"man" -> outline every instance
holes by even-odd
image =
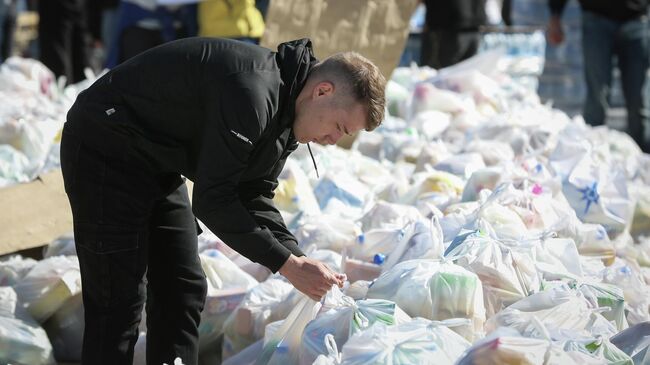
[[[648,42],[650,38],[648,32],[648,0],[638,0],[610,1],[608,0],[586,1],[581,0],[582,14],[582,44],[587,95],[584,105],[583,114],[585,121],[591,125],[596,126],[604,124],[612,78],[613,56],[616,55],[621,75],[622,87],[626,105],[628,124],[628,134],[634,139],[644,152],[649,151],[644,129],[648,119],[647,102],[644,93],[644,88],[649,61]],[[561,16],[567,0],[549,0],[551,15],[548,26],[548,39],[550,44],[555,45],[561,44],[564,39],[561,20]]]
[[[194,215],[230,246],[248,258],[284,275],[298,290],[318,301],[333,284],[342,285],[343,277],[316,260],[305,258],[272,202],[273,192],[287,156],[301,143],[312,142],[334,144],[342,135],[375,128],[383,120],[385,80],[373,63],[355,53],[338,54],[319,63],[313,56],[310,40],[305,39],[281,44],[276,52],[241,42],[221,39],[189,38],[158,46],[118,66],[81,93],[68,114],[61,146],[61,157],[65,186],[73,212],[75,240],[81,269],[86,322],[82,363],[87,364],[130,364],[146,290],[147,328],[147,360],[149,364],[171,363],[177,356],[190,365],[197,363],[197,328],[207,288],[197,253],[197,230]],[[192,206],[181,174],[194,181]]]

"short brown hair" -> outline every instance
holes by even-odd
[[[344,95],[348,93],[352,96],[353,100],[363,105],[366,109],[367,115],[366,130],[371,131],[380,125],[384,118],[386,80],[376,65],[363,56],[356,52],[342,52],[333,55],[318,63],[310,72],[310,77],[312,76],[317,80],[327,80],[333,82],[337,87],[343,85]]]

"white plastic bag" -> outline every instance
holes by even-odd
[[[281,326],[266,342],[262,351],[255,362],[256,365],[272,364],[285,365],[293,365],[298,364],[298,360],[301,335],[305,327],[316,315],[320,308],[320,304],[303,295],[301,299],[289,315],[283,322]]]
[[[211,249],[205,251],[199,255],[202,268],[206,276],[208,287],[208,295],[224,289],[242,288],[246,290],[250,289],[258,284],[257,280],[242,270],[222,253],[218,250]]]
[[[454,198],[460,197],[462,193],[465,184],[463,180],[457,176],[447,172],[441,171],[433,171],[429,172],[425,172],[413,176],[414,183],[409,190],[401,197],[399,202],[403,204],[413,204],[421,197],[426,194],[435,192]]]
[[[646,364],[650,363],[650,322],[643,322],[622,331],[610,338],[611,343],[631,357],[635,365],[640,364]]]
[[[410,110],[410,118],[418,114],[426,111],[435,110],[448,113],[459,113],[473,108],[473,102],[469,99],[457,93],[437,88],[433,85],[429,83],[420,83],[415,88]]]
[[[510,327],[525,335],[531,331],[538,331],[530,324],[535,321],[543,324],[550,334],[551,339],[565,339],[570,332],[570,337],[581,336],[587,337],[604,336],[609,337],[617,332],[616,327],[596,312],[598,308],[593,308],[580,292],[569,288],[567,285],[563,284],[531,295],[509,306],[492,317],[486,323],[485,328],[488,333],[499,327]]]
[[[349,297],[344,297],[343,305],[332,309],[318,316],[306,326],[302,336],[300,351],[300,364],[305,365],[312,364],[319,354],[327,355],[326,336],[329,334],[333,335],[338,348],[342,347],[352,335],[369,327],[376,322],[380,322],[389,325],[404,323],[410,321],[410,317],[405,313],[394,303],[389,301],[372,299],[356,301]]]
[[[319,203],[320,208],[325,210],[330,200],[335,199],[351,207],[361,208],[363,205],[369,192],[368,188],[355,177],[347,173],[332,174],[328,173],[320,179],[318,184],[314,189],[314,193]]]
[[[327,354],[322,354],[318,356],[312,364],[313,365],[340,365],[341,361],[341,356],[333,336],[330,334],[325,335],[325,345],[327,350]]]
[[[374,229],[360,234],[356,237],[355,244],[348,246],[345,252],[347,256],[365,262],[373,262],[375,255],[380,254],[386,255],[386,253],[393,251],[400,240],[403,239],[406,233],[402,226],[398,228],[394,228]]]
[[[57,361],[74,362],[80,362],[85,320],[81,292],[67,300],[42,326],[50,339],[54,355]]]
[[[583,340],[573,340],[567,341],[564,345],[564,349],[568,351],[572,351],[585,354],[603,360],[606,364],[627,365],[634,365],[632,358],[624,352],[615,346],[605,338],[595,338],[597,339]]]
[[[232,356],[263,337],[266,325],[270,323],[284,318],[296,303],[295,299],[290,300],[291,293],[295,290],[292,285],[279,278],[272,277],[250,290],[240,304],[227,318],[223,326],[224,336],[222,350],[222,355],[224,360]]]
[[[81,280],[78,259],[74,256],[55,256],[38,262],[14,287],[18,295],[19,299],[23,302],[25,307],[35,320],[42,323],[60,308],[66,300],[81,292]]]
[[[263,340],[261,339],[254,343],[244,349],[240,352],[233,356],[223,361],[221,365],[253,365],[256,361],[258,354],[262,353],[263,347]]]
[[[324,249],[315,249],[316,244],[311,246],[306,248],[303,252],[309,257],[315,259],[325,264],[332,270],[339,273],[343,272],[342,265],[342,256],[338,253],[332,250]]]
[[[421,221],[412,222],[403,228],[404,234],[390,252],[386,253],[386,260],[382,267],[382,272],[386,272],[400,262],[416,259],[440,259],[443,255],[444,249],[442,231],[439,222],[438,217],[434,216],[429,222]]]
[[[634,206],[628,194],[627,183],[623,167],[612,163],[607,146],[592,145],[588,140],[589,132],[575,130],[580,127],[573,126],[564,130],[560,136],[557,147],[550,157],[550,165],[563,180],[563,192],[579,218],[584,222],[602,224],[610,234],[618,234],[624,230],[628,221],[632,218]]]
[[[69,256],[76,256],[76,249],[75,244],[74,237],[72,233],[68,233],[59,237],[50,243],[45,249],[43,256],[45,258],[62,255]]]
[[[471,341],[482,336],[486,315],[483,298],[483,291],[481,282],[476,275],[457,265],[451,263],[431,260],[410,260],[398,264],[383,274],[371,284],[367,294],[367,298],[385,299],[393,301],[409,315],[413,317],[422,317],[434,320],[442,320],[454,318],[465,318],[471,320],[470,324],[453,329]]]
[[[320,208],[319,206],[308,178],[304,172],[296,162],[292,160],[288,160],[281,174],[278,179],[278,186],[275,190],[275,194],[273,201],[278,209],[292,213],[296,213],[301,211],[309,215],[316,215],[320,214]]]
[[[424,218],[415,207],[392,203],[388,203],[383,201],[379,201],[367,212],[366,212],[360,220],[363,232],[367,232],[373,229],[390,228],[402,228],[408,223],[420,220]]]
[[[625,300],[623,290],[615,285],[589,281],[570,283],[570,286],[577,287],[584,296],[591,304],[592,308],[610,308],[601,313],[606,319],[615,323],[619,331],[628,328],[628,324],[625,315]]]
[[[623,290],[626,306],[626,317],[629,324],[632,325],[643,322],[650,321],[650,286],[647,285],[637,265],[632,262],[627,262],[623,259],[617,258],[613,264],[604,271],[604,282],[616,285]]]
[[[470,345],[466,340],[443,325],[420,318],[402,324],[391,326],[387,326],[381,323],[376,323],[368,329],[358,333],[350,338],[347,343],[343,346],[341,356],[341,364],[346,365],[396,365],[421,364],[452,365]]]
[[[479,365],[484,364],[495,365],[499,364],[516,365],[546,365],[545,358],[550,346],[550,341],[543,339],[522,337],[515,331],[508,328],[504,328],[499,330],[482,340],[473,345],[456,364],[459,365]]]
[[[258,263],[253,262],[247,258],[236,251],[232,249],[224,243],[219,240],[215,242],[215,247],[224,254],[234,263],[244,271],[254,278],[259,282],[263,282],[265,280],[271,275],[271,271],[264,266]]]
[[[417,128],[425,137],[429,141],[441,135],[449,126],[451,122],[451,115],[445,112],[434,110],[426,110],[428,111],[419,112],[411,119],[409,124],[413,127]]]
[[[0,262],[0,286],[12,286],[21,280],[37,263],[37,261],[31,258],[24,258],[19,255],[13,255],[1,261]]]
[[[497,185],[502,182],[505,176],[504,168],[499,166],[493,166],[484,168],[474,171],[468,180],[464,188],[461,201],[466,202],[478,200],[478,195],[481,190],[486,189],[494,190]]]
[[[337,252],[341,252],[346,247],[352,245],[361,232],[360,228],[353,222],[349,220],[334,216],[326,215],[308,218],[304,221],[295,234],[301,248],[305,248],[312,244],[316,244],[317,248],[322,249],[328,249]]]
[[[474,139],[465,147],[464,151],[467,153],[477,153],[481,155],[486,165],[491,166],[496,165],[501,162],[508,162],[514,160],[514,152],[509,144],[496,140],[486,140]]]
[[[539,289],[540,281],[537,273],[533,268],[533,260],[524,253],[520,253],[480,231],[475,231],[467,235],[463,235],[462,243],[455,240],[449,247],[445,255],[446,257],[455,259],[456,264],[476,274],[480,279],[483,285],[485,305],[488,317],[535,292]]]
[[[31,323],[16,318],[0,317],[0,362],[8,364],[49,365],[55,364],[52,347],[45,331],[35,323]]]
[[[437,171],[444,171],[460,177],[467,180],[475,171],[485,168],[486,166],[481,155],[477,153],[464,153],[454,155],[440,162],[433,166]]]

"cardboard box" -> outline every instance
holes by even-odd
[[[0,255],[45,245],[61,235],[72,231],[72,216],[68,200],[64,190],[60,168],[42,175],[36,180],[32,182],[7,187],[0,190]]]

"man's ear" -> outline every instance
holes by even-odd
[[[335,88],[333,83],[329,81],[321,81],[314,87],[313,92],[313,97],[315,98],[323,96],[332,96],[330,95],[334,93]]]

